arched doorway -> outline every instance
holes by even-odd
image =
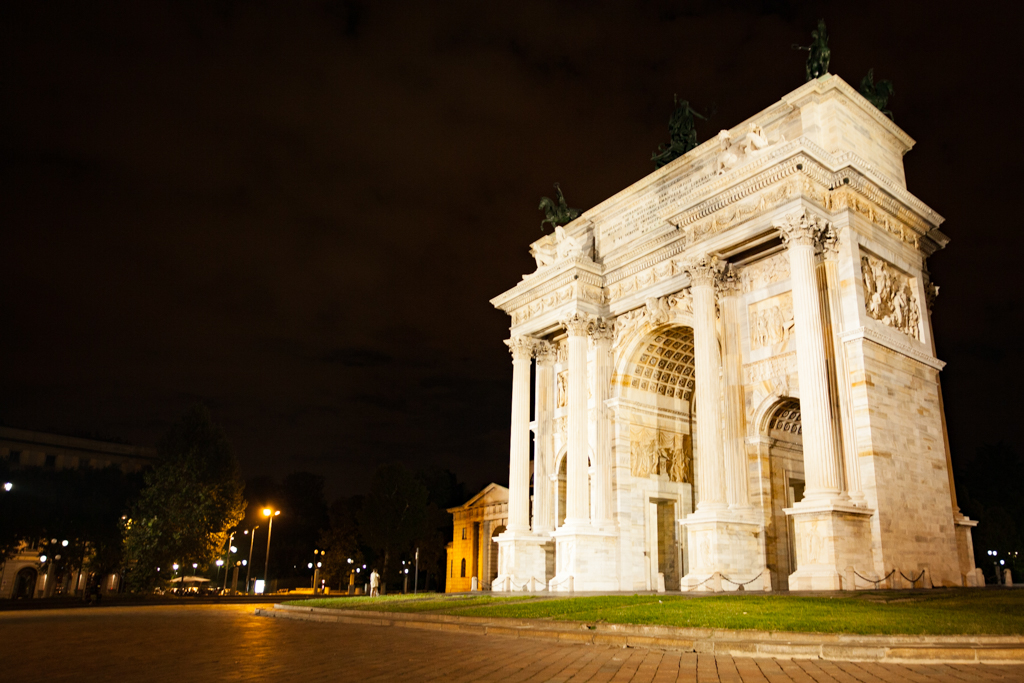
[[[678,299],[668,320],[684,324],[647,325],[640,328],[634,340],[621,345],[623,355],[617,359],[614,392],[619,408],[616,418],[621,424],[628,424],[628,462],[631,481],[633,520],[631,535],[642,540],[643,554],[636,556],[632,574],[635,588],[657,589],[663,580],[666,590],[678,590],[687,571],[686,538],[680,523],[694,508],[694,482],[695,366],[693,329],[680,312],[685,306],[685,299]]]
[[[796,562],[793,523],[784,510],[803,499],[805,482],[802,442],[802,427],[800,405],[797,399],[786,397],[781,399],[768,412],[763,422],[762,433],[766,436],[769,450],[769,471],[771,491],[771,509],[766,528],[766,564],[772,575],[772,584],[788,591],[788,578],[796,569]]]
[[[29,599],[34,598],[35,588],[38,578],[38,572],[34,569],[30,567],[25,567],[18,572],[15,578],[15,582],[13,596],[14,599]]]

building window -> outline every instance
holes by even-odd
[[[454,563],[453,559],[450,563],[450,577],[453,577],[454,569]]]
[[[461,561],[461,571],[460,576],[465,579],[466,573],[466,561],[464,557]]]
[[[462,530],[462,540],[466,540],[467,538],[467,530],[465,526]]]
[[[44,466],[51,469],[56,467],[56,454],[46,454]]]

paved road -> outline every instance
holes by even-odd
[[[443,681],[447,683],[478,681],[661,681],[797,683],[879,683],[883,681],[963,683],[970,681],[1024,681],[1024,666],[957,665],[953,666],[900,665],[799,660],[751,659],[587,645],[566,645],[493,636],[455,635],[425,630],[293,621],[252,616],[255,605],[119,607],[0,613],[0,678],[6,681],[100,681],[202,683],[209,681],[295,681],[306,683],[325,681]]]

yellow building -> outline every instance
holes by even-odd
[[[498,575],[498,547],[493,538],[505,530],[508,512],[508,488],[492,483],[463,505],[448,509],[453,516],[453,540],[447,547],[447,563],[448,575],[446,583],[446,592],[465,592],[473,589],[472,580],[476,577],[478,590],[490,590],[491,583]]]

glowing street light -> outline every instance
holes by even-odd
[[[263,515],[269,518],[268,536],[268,540],[265,563],[264,580],[264,585],[265,587],[268,580],[269,559],[271,538],[272,538],[272,525],[275,517],[281,514],[281,510],[274,510],[268,507],[263,509]]]
[[[5,482],[3,485],[4,491],[8,491],[7,492],[11,491],[13,487],[13,483],[11,482]]]

